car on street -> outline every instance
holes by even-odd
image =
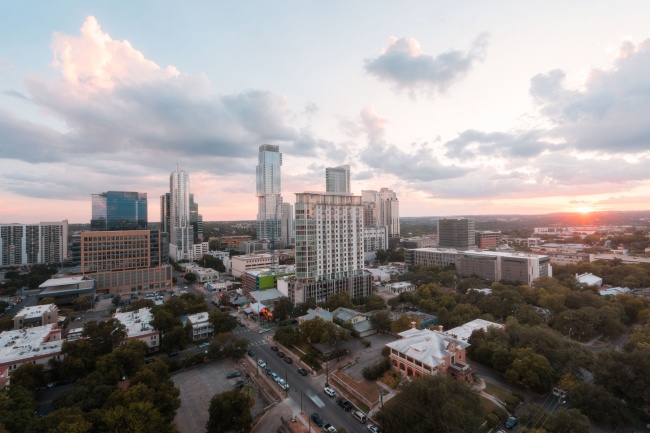
[[[278,347],[276,346],[271,346],[270,348],[271,350],[276,352],[278,351]]]
[[[336,396],[336,392],[331,388],[330,387],[326,387],[325,386],[324,391],[329,397],[334,397]]]
[[[281,351],[279,351],[276,353],[278,357],[283,358],[285,357],[285,354]]]
[[[261,359],[258,360],[258,365],[262,368],[266,368],[266,364],[267,365],[265,361]]]
[[[298,373],[303,376],[306,376],[308,373],[306,369],[302,368],[298,368]]]
[[[272,379],[277,383],[280,378],[276,373],[272,372],[271,371],[270,375]]]
[[[367,429],[373,433],[380,433],[381,431],[379,427],[372,424],[368,424],[367,427]]]
[[[257,333],[261,334],[269,332],[271,330],[264,328],[266,329],[262,329]]]
[[[337,398],[336,403],[346,411],[350,411],[352,409],[352,405],[347,399],[343,398]]]
[[[239,326],[241,327],[245,327],[246,326],[243,322],[239,322]]]
[[[240,379],[242,380],[237,381],[235,385],[235,388],[242,388],[249,382],[245,379]]]
[[[511,429],[518,423],[518,419],[513,415],[512,415],[508,417],[505,424],[506,428]]]
[[[285,380],[280,378],[277,382],[281,389],[285,390],[285,391],[289,389],[289,385],[288,384]]]
[[[323,426],[323,432],[332,433],[337,433],[337,429],[335,427],[328,423]]]
[[[203,342],[205,343],[202,343],[197,347],[201,348],[208,347],[209,345],[209,343],[207,342]]]
[[[251,350],[250,350],[246,353],[251,357],[255,357],[255,353]]]
[[[284,359],[285,362],[289,364],[293,363],[293,362],[292,358],[291,358],[287,356]]]
[[[319,414],[315,412],[311,416],[312,421],[319,427],[322,427],[324,424],[323,420]]]
[[[241,376],[241,373],[236,371],[231,372],[227,373],[226,377],[228,378],[232,378]]]
[[[179,352],[177,351],[173,351],[168,354],[168,357],[174,357],[179,355]]]

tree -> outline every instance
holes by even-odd
[[[0,420],[7,430],[13,433],[26,433],[30,431],[32,426],[35,421],[35,414],[36,406],[32,394],[21,386],[11,386],[9,390],[0,392]]]
[[[376,329],[378,333],[386,333],[391,331],[391,326],[392,322],[390,314],[387,310],[380,310],[371,315],[369,319],[371,326]]]
[[[293,327],[287,327],[279,327],[274,334],[273,339],[283,345],[289,347],[295,345],[299,343],[301,334],[295,331]]]
[[[55,303],[55,298],[51,297],[45,297],[38,301],[38,305],[46,305]]]
[[[219,241],[217,240],[210,240],[209,243],[209,249],[210,251],[214,251],[218,250],[219,246]]]
[[[596,383],[607,389],[620,398],[624,399],[634,407],[650,412],[650,373],[650,348],[642,346],[628,346],[626,352],[620,352],[613,350],[602,351],[597,358],[593,371]]]
[[[201,259],[204,268],[210,268],[216,271],[225,273],[226,269],[221,259],[216,258],[212,255],[206,254]]]
[[[589,419],[577,409],[565,409],[564,407],[560,407],[556,413],[547,421],[546,427],[548,431],[556,433],[589,433],[590,429]]]
[[[286,297],[282,297],[275,302],[273,306],[273,314],[275,319],[279,321],[286,320],[291,314],[294,308],[294,307],[290,299]]]
[[[382,297],[381,297],[377,295],[371,295],[367,298],[365,308],[366,306],[366,311],[368,311],[381,310],[386,308],[386,304]]]
[[[350,293],[347,291],[343,291],[330,296],[323,306],[329,310],[334,310],[340,307],[349,308],[354,308],[354,304],[351,300]]]
[[[213,326],[215,334],[229,332],[233,330],[237,327],[237,319],[229,314],[222,312],[219,310],[212,310],[209,314],[208,319]]]
[[[194,273],[188,272],[184,275],[184,278],[187,283],[194,283],[197,279],[196,275]]]
[[[37,431],[48,433],[89,433],[93,431],[92,428],[93,426],[91,422],[85,419],[84,412],[78,407],[65,407],[52,412],[42,419],[37,422]]]
[[[377,415],[384,433],[399,433],[403,432],[418,433],[443,432],[451,431],[473,433],[479,431],[484,419],[480,412],[475,409],[480,406],[478,395],[472,393],[467,384],[457,380],[438,376],[414,377],[410,383],[398,394],[386,403],[383,410]]]
[[[130,432],[153,433],[174,433],[176,430],[162,415],[159,409],[154,406],[150,401],[137,401],[124,405],[116,406],[105,410],[101,412],[101,420],[105,427],[107,432]]]
[[[172,330],[176,326],[181,326],[182,322],[173,315],[170,311],[163,309],[153,309],[153,318],[151,324],[155,329],[159,330],[163,334]]]
[[[317,317],[310,320],[303,321],[299,326],[300,331],[303,336],[310,342],[315,344],[320,343],[322,334],[323,334],[325,327],[325,322],[321,317]]]
[[[127,335],[126,327],[119,320],[112,318],[107,321],[93,322],[89,322],[85,324],[82,336],[90,342],[95,355],[99,356],[110,353]]]
[[[246,352],[249,341],[244,338],[238,338],[234,335],[227,333],[219,333],[214,338],[208,349],[208,356],[212,359],[221,359],[229,357],[235,359],[241,357]]]
[[[166,333],[162,337],[161,346],[161,350],[166,352],[170,352],[177,349],[182,349],[187,343],[188,338],[184,327],[179,325],[180,326],[175,326],[172,330]]]
[[[38,364],[24,363],[14,371],[11,376],[11,386],[21,386],[26,389],[32,391],[36,390],[36,388],[45,386],[47,383],[47,377],[44,364]]]
[[[519,349],[515,352],[515,358],[506,371],[505,376],[509,381],[517,383],[519,382],[526,386],[531,388],[537,392],[544,392],[549,390],[552,384],[553,376],[553,371],[549,362],[544,356],[535,353],[529,348]]]
[[[398,319],[394,320],[391,326],[391,330],[393,334],[396,334],[407,330],[412,327],[412,322],[416,322],[415,323],[416,328],[419,328],[420,323],[420,319],[416,317],[413,318],[404,313]]]
[[[591,420],[598,423],[605,424],[611,427],[616,427],[624,422],[625,416],[625,408],[621,401],[612,394],[603,388],[586,383],[581,383],[569,392],[572,407],[578,409]]]
[[[206,425],[207,433],[250,432],[252,423],[252,416],[251,409],[254,403],[250,397],[246,394],[237,390],[217,394],[211,399],[209,411],[209,419]]]
[[[333,346],[337,351],[338,355],[338,350],[343,343],[350,340],[350,335],[347,330],[338,326],[331,322],[326,322],[324,328],[323,333],[321,337],[321,341]]]

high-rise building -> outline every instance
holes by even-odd
[[[171,230],[170,223],[170,193],[166,193],[160,196],[160,217],[161,231],[168,234],[168,237]]]
[[[109,191],[104,193],[92,194],[92,208],[91,231],[136,230],[146,229],[148,220],[147,211],[147,194],[137,192]]]
[[[399,201],[395,192],[387,188],[382,188],[379,192],[371,190],[366,190],[362,191],[362,200],[364,204],[364,222],[366,226],[386,226],[390,245],[394,246],[399,243],[400,235],[399,208]]]
[[[476,249],[475,226],[475,221],[467,218],[443,218],[438,221],[438,246],[441,248],[453,248],[459,250],[465,250]]]
[[[258,164],[256,171],[256,193],[258,200],[257,229],[257,235],[258,239],[262,239],[275,240],[281,236],[281,208],[282,204],[281,189],[281,175],[282,155],[279,151],[279,146],[275,145],[264,144],[259,147]]]
[[[169,256],[174,260],[178,261],[192,258],[193,231],[190,221],[190,203],[189,199],[190,191],[190,187],[189,174],[183,170],[179,170],[176,166],[176,170],[170,174],[170,202],[169,223],[170,227],[169,246]]]
[[[336,167],[326,167],[326,192],[343,193],[351,193],[350,182],[350,165],[344,165]]]
[[[286,203],[282,203],[281,222],[281,236],[282,240],[285,245],[293,245],[295,242],[295,221],[294,216],[293,205]]]
[[[58,222],[43,222],[36,224],[0,224],[0,266],[9,266],[39,264],[53,264],[60,263],[67,259],[68,249],[68,220]]]
[[[350,194],[305,192],[296,194],[295,214],[296,234],[296,246],[295,251],[296,273],[295,278],[291,278],[278,283],[278,289],[283,284],[291,300],[295,303],[303,302],[312,297],[318,302],[324,302],[332,295],[347,290],[352,297],[367,296],[371,293],[372,278],[364,270],[363,227],[363,209],[360,196],[354,196]]]
[[[199,214],[199,208],[198,204],[194,200],[194,194],[189,194],[190,218],[190,224],[192,225],[193,235],[193,241],[203,242],[203,218],[201,214]]]

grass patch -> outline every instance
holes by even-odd
[[[486,416],[496,410],[501,409],[495,404],[489,400],[484,397],[479,396],[481,411],[484,416]]]
[[[508,390],[502,387],[490,383],[486,383],[486,386],[484,390],[487,393],[497,397],[500,400],[504,402],[509,398],[512,397],[512,393]]]

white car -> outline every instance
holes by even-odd
[[[323,426],[323,431],[329,433],[337,433],[337,429],[335,427],[328,423],[329,424],[325,424],[324,428]]]
[[[266,368],[266,362],[264,360],[260,359],[259,361],[258,359],[258,365],[262,368]]]
[[[380,433],[380,428],[372,424],[368,424],[367,427],[367,429],[373,433]]]
[[[326,387],[325,386],[324,391],[329,397],[334,397],[336,396],[336,392],[331,388],[330,387]]]
[[[271,330],[264,328],[266,329],[262,329],[257,333],[261,334],[265,333],[270,331]]]
[[[281,389],[285,390],[285,391],[289,389],[289,385],[288,384],[284,379],[281,379],[277,381],[277,382]]]

